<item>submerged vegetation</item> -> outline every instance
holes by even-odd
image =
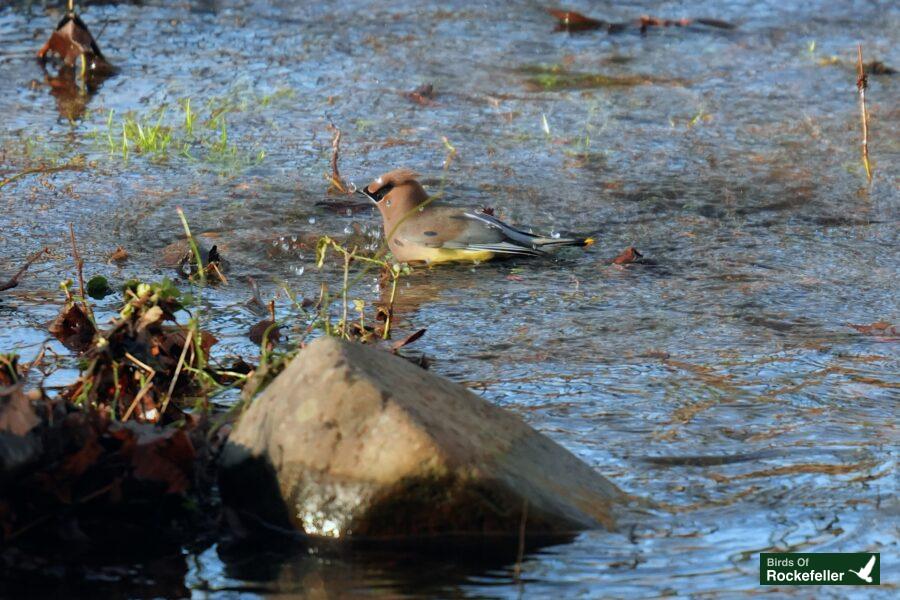
[[[247,150],[229,137],[229,116],[261,111],[277,100],[293,97],[293,91],[286,89],[267,95],[240,94],[240,99],[236,97],[237,92],[209,100],[199,111],[190,97],[177,102],[177,110],[165,104],[144,113],[129,112],[118,117],[112,109],[107,115],[105,132],[94,131],[94,137],[105,139],[110,156],[118,156],[126,162],[131,154],[143,155],[154,161],[163,162],[176,158],[205,163],[231,173],[261,163],[266,155],[265,149]]]
[[[623,87],[656,84],[677,84],[682,82],[676,79],[644,75],[616,75],[570,71],[565,65],[532,65],[519,68],[519,72],[526,76],[526,87],[538,91],[581,90],[596,88]]]

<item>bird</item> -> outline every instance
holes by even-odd
[[[543,256],[553,249],[565,246],[589,246],[594,243],[593,238],[561,238],[537,235],[517,229],[495,217],[490,210],[468,210],[445,206],[436,206],[423,187],[417,180],[417,174],[412,170],[401,168],[383,174],[368,185],[357,190],[377,206],[382,216],[387,243],[395,259],[400,262],[431,265],[452,262],[483,262],[497,258],[517,256]]]
[[[873,554],[867,563],[863,568],[858,571],[851,569],[847,571],[854,573],[861,579],[871,584],[873,580],[870,574],[872,571],[877,557]]]

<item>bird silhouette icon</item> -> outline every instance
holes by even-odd
[[[872,583],[872,578],[870,574],[875,564],[876,556],[873,554],[867,563],[863,568],[858,571],[851,569],[848,571],[857,575],[861,579],[868,583]]]

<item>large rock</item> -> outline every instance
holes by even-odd
[[[425,371],[381,350],[323,337],[308,345],[242,415],[223,452],[220,480],[224,502],[253,518],[281,526],[290,525],[311,536],[344,538],[452,534],[518,534],[525,508],[528,533],[564,534],[587,528],[613,528],[615,508],[628,499],[618,488],[549,438],[535,431],[514,414],[493,405],[459,385]]]

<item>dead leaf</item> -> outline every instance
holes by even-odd
[[[111,425],[109,432],[111,436],[122,441],[121,454],[130,459],[133,469],[133,474],[136,479],[166,483],[166,493],[184,493],[191,485],[194,459],[197,454],[185,429],[170,427],[162,430],[152,425],[129,422]]]
[[[591,18],[575,11],[570,11],[558,9],[547,9],[547,12],[558,20],[557,30],[572,31],[585,31],[604,27],[609,24],[604,21]]]
[[[422,337],[426,333],[427,329],[423,328],[411,334],[405,338],[396,342],[392,346],[392,351],[396,352],[398,350],[416,341]]]
[[[84,312],[80,305],[71,303],[63,307],[60,313],[49,327],[49,332],[67,348],[74,351],[81,352],[89,348],[96,333],[96,329],[94,325]]]
[[[83,56],[90,71],[109,71],[113,68],[106,60],[84,22],[75,14],[67,14],[60,21],[49,39],[38,52],[38,59],[45,61],[48,53],[52,53],[60,57],[66,66],[74,67],[78,59]]]
[[[109,256],[109,261],[116,262],[124,262],[129,258],[129,254],[122,246],[118,246]]]
[[[18,436],[24,436],[40,424],[41,420],[34,411],[32,402],[40,398],[41,394],[35,390],[27,393],[23,391],[21,383],[10,387],[0,388],[0,431]]]
[[[279,343],[281,336],[280,329],[272,319],[265,319],[252,326],[248,333],[249,339],[254,343],[258,345],[262,344],[263,338],[268,330],[267,342],[270,349]]]
[[[430,106],[434,104],[435,94],[433,84],[429,83],[420,86],[409,92],[404,93],[403,96],[407,99],[421,106]]]
[[[870,335],[884,337],[893,337],[900,336],[900,327],[891,325],[889,322],[883,321],[878,321],[867,325],[847,323],[848,326],[853,328],[865,335]]]
[[[622,265],[638,262],[643,256],[636,248],[629,246],[624,251],[614,258],[612,262],[613,264]]]

